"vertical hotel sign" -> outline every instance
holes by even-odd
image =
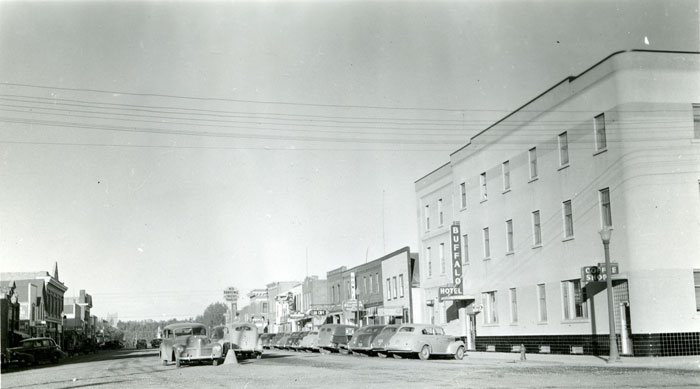
[[[451,226],[451,239],[452,261],[452,267],[454,291],[454,295],[463,295],[463,278],[461,252],[461,235],[459,222],[454,222]]]

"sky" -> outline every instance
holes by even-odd
[[[468,142],[469,138],[568,76],[578,74],[615,51],[632,49],[700,51],[699,1],[493,1],[415,2],[0,2],[0,271],[50,271],[58,261],[60,279],[69,287],[66,297],[76,296],[82,288],[94,297],[93,315],[117,314],[120,320],[186,318],[201,314],[208,304],[223,300],[223,288],[235,285],[243,294],[272,282],[298,280],[343,266],[350,268],[403,247],[418,245],[415,181],[448,161],[450,153]]]

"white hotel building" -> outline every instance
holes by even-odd
[[[513,351],[523,343],[529,352],[607,354],[609,329],[605,282],[582,283],[582,268],[604,262],[604,252],[599,229],[612,225],[611,260],[619,265],[619,273],[613,275],[614,309],[618,346],[622,355],[700,355],[700,53],[628,51],[613,54],[579,75],[565,79],[474,137],[463,147],[450,155],[450,162],[415,182],[421,259],[422,318],[445,326],[449,333],[466,337],[469,348],[481,351]],[[454,222],[461,224],[464,294],[441,302],[437,289],[452,282],[449,226]]]

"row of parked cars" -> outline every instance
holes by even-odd
[[[466,348],[464,342],[459,338],[445,334],[444,330],[439,326],[423,324],[381,325],[371,325],[359,328],[353,325],[335,324],[327,324],[322,326],[317,330],[275,334],[267,333],[260,336],[262,347],[269,349],[283,349],[296,351],[315,352],[325,353],[360,354],[383,357],[391,356],[398,358],[415,355],[424,361],[432,356],[448,356],[460,360],[464,357]]]

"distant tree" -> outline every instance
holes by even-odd
[[[197,317],[195,321],[199,322],[209,327],[212,327],[225,324],[225,318],[227,310],[228,310],[226,304],[218,302],[211,304],[207,307],[202,315]]]

